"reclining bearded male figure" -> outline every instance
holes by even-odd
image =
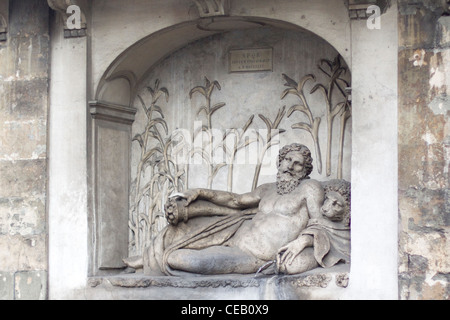
[[[322,215],[320,210],[325,200],[325,192],[320,182],[309,178],[313,168],[311,153],[307,147],[299,144],[293,144],[283,148],[280,152],[278,166],[277,182],[260,186],[252,192],[241,195],[229,192],[203,189],[188,190],[171,199],[166,206],[166,216],[170,224],[161,232],[145,252],[143,262],[145,275],[173,275],[187,273],[205,275],[230,274],[247,274],[256,273],[265,263],[279,261],[280,249],[295,251],[295,247],[287,245],[296,241],[307,226],[309,219],[320,219]],[[313,254],[307,254],[301,257],[306,269],[318,266]],[[294,254],[299,255],[304,247]]]

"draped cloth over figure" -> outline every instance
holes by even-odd
[[[200,217],[192,219],[185,223],[180,223],[176,226],[170,225],[163,230],[155,239],[144,255],[144,265],[150,266],[152,270],[160,270],[166,275],[176,275],[182,272],[171,269],[168,263],[168,258],[170,254],[179,249],[192,249],[199,250],[215,246],[223,246],[232,237],[241,226],[244,221],[252,219],[255,214],[248,214],[242,213],[227,216],[205,217]]]
[[[350,263],[350,227],[346,226],[342,223],[333,222],[327,219],[310,219],[307,228],[301,232],[301,235],[311,235],[314,239],[313,247],[314,249],[314,256],[319,265],[324,268],[329,268],[339,263],[339,262]]]
[[[261,266],[271,261],[276,262],[276,272],[293,274],[305,272],[319,266],[329,268],[340,262],[350,263],[350,225],[344,217],[350,207],[349,200],[343,195],[349,194],[349,183],[345,184],[330,182],[325,185],[308,177],[312,171],[312,159],[310,150],[305,145],[293,144],[283,148],[280,152],[277,178],[277,182],[262,185],[251,192],[243,194],[207,189],[189,189],[179,194],[172,195],[164,208],[169,225],[156,236],[144,253],[144,273],[148,275],[183,275],[187,272],[195,274],[226,274],[231,273],[246,274],[257,272]],[[296,262],[295,267],[284,270],[284,259],[288,256],[290,265]]]
[[[166,275],[176,275],[185,273],[171,269],[168,263],[168,258],[170,254],[179,249],[192,249],[199,250],[215,246],[219,246],[226,245],[226,243],[236,232],[240,228],[244,221],[252,219],[254,215],[241,213],[228,216],[206,217],[201,217],[193,219],[186,223],[181,223],[175,227],[171,225],[166,228],[160,233],[147,250],[145,257],[146,261],[145,265],[150,265],[153,270],[160,270]],[[319,265],[324,268],[329,268],[341,262],[346,263],[350,263],[350,228],[341,223],[337,223],[324,219],[311,219],[308,224],[307,228],[301,232],[301,235],[311,235],[314,239],[314,256]]]

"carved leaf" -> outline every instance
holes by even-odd
[[[158,139],[158,135],[152,130],[149,130],[148,132],[150,137],[156,139]]]
[[[282,100],[289,94],[297,95],[298,97],[299,93],[297,90],[298,89],[291,88],[289,89],[284,90],[281,96],[281,100]]]
[[[297,82],[295,81],[291,78],[285,74],[282,74],[282,76],[286,82],[285,86],[287,86],[293,88],[297,88],[298,86]]]
[[[293,129],[300,129],[305,130],[311,133],[312,133],[312,129],[310,125],[306,123],[302,122],[294,124],[292,126]]]
[[[164,115],[162,110],[161,107],[160,107],[156,105],[152,105],[152,106],[149,110],[149,112],[152,111],[158,112],[163,119],[164,119]]]
[[[337,78],[336,81],[340,81],[344,83],[345,87],[350,87],[350,83],[346,80],[341,78]]]
[[[168,139],[164,146],[164,155],[165,159],[168,159],[169,157],[169,149],[170,145],[174,142],[172,141],[174,140]]]
[[[158,90],[160,82],[159,78],[158,80],[157,78],[155,81],[155,90]]]
[[[279,125],[284,117],[286,113],[286,106],[283,106],[279,111],[275,120],[273,124],[273,128],[278,128]]]
[[[333,68],[333,63],[329,60],[325,59],[321,59],[320,61],[320,65],[327,64],[325,65],[329,65],[328,66],[331,71]]]
[[[247,131],[249,127],[252,123],[254,119],[255,115],[252,115],[244,126],[243,129],[244,133],[245,132]]]
[[[346,69],[342,67],[339,68],[335,70],[334,69],[333,75],[331,79],[331,83],[335,82],[341,75],[343,72],[345,75]]]
[[[211,83],[209,79],[206,77],[205,78],[205,88],[206,88],[210,87]]]
[[[352,112],[351,105],[348,103],[347,103],[345,108],[343,109],[341,114],[340,117],[345,119],[343,120],[345,120],[351,117],[352,116]]]
[[[181,170],[180,170],[176,173],[176,177],[177,179],[181,177],[185,174],[185,170],[183,169]]]
[[[141,163],[146,163],[154,154],[158,153],[162,154],[164,152],[158,147],[154,147],[156,148],[153,148],[147,152],[145,154],[141,161]]]
[[[201,106],[198,111],[196,115],[199,116],[203,110],[204,113],[205,111],[206,116],[208,113],[208,108],[205,106]]]
[[[145,114],[148,115],[148,111],[146,106],[141,96],[139,95],[137,95],[137,97],[141,103],[141,107],[142,107]]]
[[[291,107],[288,112],[288,117],[291,117],[294,112],[298,111],[306,114],[307,116],[308,114],[308,109],[303,105],[295,105]]]
[[[217,81],[214,81],[211,83],[210,84],[208,79],[208,83],[206,87],[207,88],[206,95],[207,93],[207,97],[211,97],[213,91],[215,87],[219,90],[221,90],[221,86],[220,85]]]
[[[161,97],[160,96],[164,94],[166,98],[166,102],[170,101],[169,100],[170,95],[169,94],[168,90],[165,88],[160,88],[162,89],[158,90],[155,100],[157,100]]]
[[[336,70],[340,68],[341,66],[341,62],[340,55],[337,55],[334,60],[332,64],[333,66],[333,70]]]
[[[199,154],[205,161],[205,162],[209,164],[210,162],[208,153],[203,148],[199,147],[195,148],[191,151],[191,156],[196,155],[194,154]]]
[[[331,117],[334,117],[340,113],[343,109],[347,103],[345,102],[340,102],[342,103],[338,103],[333,109],[331,115]]]
[[[168,132],[168,128],[167,124],[164,119],[160,118],[155,118],[150,121],[148,125],[149,125],[150,128],[156,126],[158,124],[160,124],[164,129],[166,133],[167,136]]]
[[[325,86],[321,84],[318,84],[316,85],[312,88],[310,92],[311,94],[315,93],[318,89],[321,89],[326,97],[327,95],[328,97],[328,91],[325,87]]]
[[[312,131],[314,140],[316,140],[318,138],[318,134],[321,121],[321,119],[322,118],[318,117],[316,119],[315,117],[312,127]]]
[[[224,103],[219,103],[215,105],[211,108],[210,113],[210,115],[212,115],[218,110],[222,108],[227,104]]]
[[[152,98],[155,96],[155,91],[149,86],[146,87],[146,88],[149,92],[151,94]]]
[[[133,141],[138,141],[138,144],[139,142],[141,148],[143,148],[144,144],[144,142],[141,134],[136,134],[132,140]]]
[[[258,142],[259,140],[260,139],[255,139],[255,138],[253,139],[249,139],[245,140],[245,142],[238,147],[236,151],[245,148],[251,144],[255,142]],[[281,132],[282,128],[280,131]]]
[[[204,87],[200,86],[196,86],[198,87],[195,87],[191,90],[189,94],[191,100],[193,95],[195,93],[199,93],[206,97],[207,97],[206,91]]]
[[[302,78],[302,79],[298,85],[297,90],[299,92],[301,92],[303,89],[306,83],[307,82],[311,80],[315,82],[316,80],[315,76],[311,74],[309,74]]]
[[[212,176],[215,177],[221,168],[225,167],[226,165],[226,163],[221,163],[214,167],[214,169],[212,173]]]
[[[264,115],[260,114],[259,115],[259,116],[265,123],[269,131],[270,130],[273,128],[273,125],[270,120],[265,117]]]

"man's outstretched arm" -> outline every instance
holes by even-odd
[[[258,189],[252,192],[243,194],[238,194],[230,192],[224,191],[213,190],[205,189],[191,189],[179,194],[173,195],[177,197],[186,199],[186,206],[197,200],[203,200],[211,202],[219,206],[222,206],[234,209],[246,209],[253,208],[258,206],[261,199],[260,196],[260,190]]]

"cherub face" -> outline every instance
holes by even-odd
[[[347,208],[346,207],[345,200],[339,193],[332,191],[327,193],[325,201],[321,209],[322,215],[326,217],[332,221],[342,221],[346,213]]]

